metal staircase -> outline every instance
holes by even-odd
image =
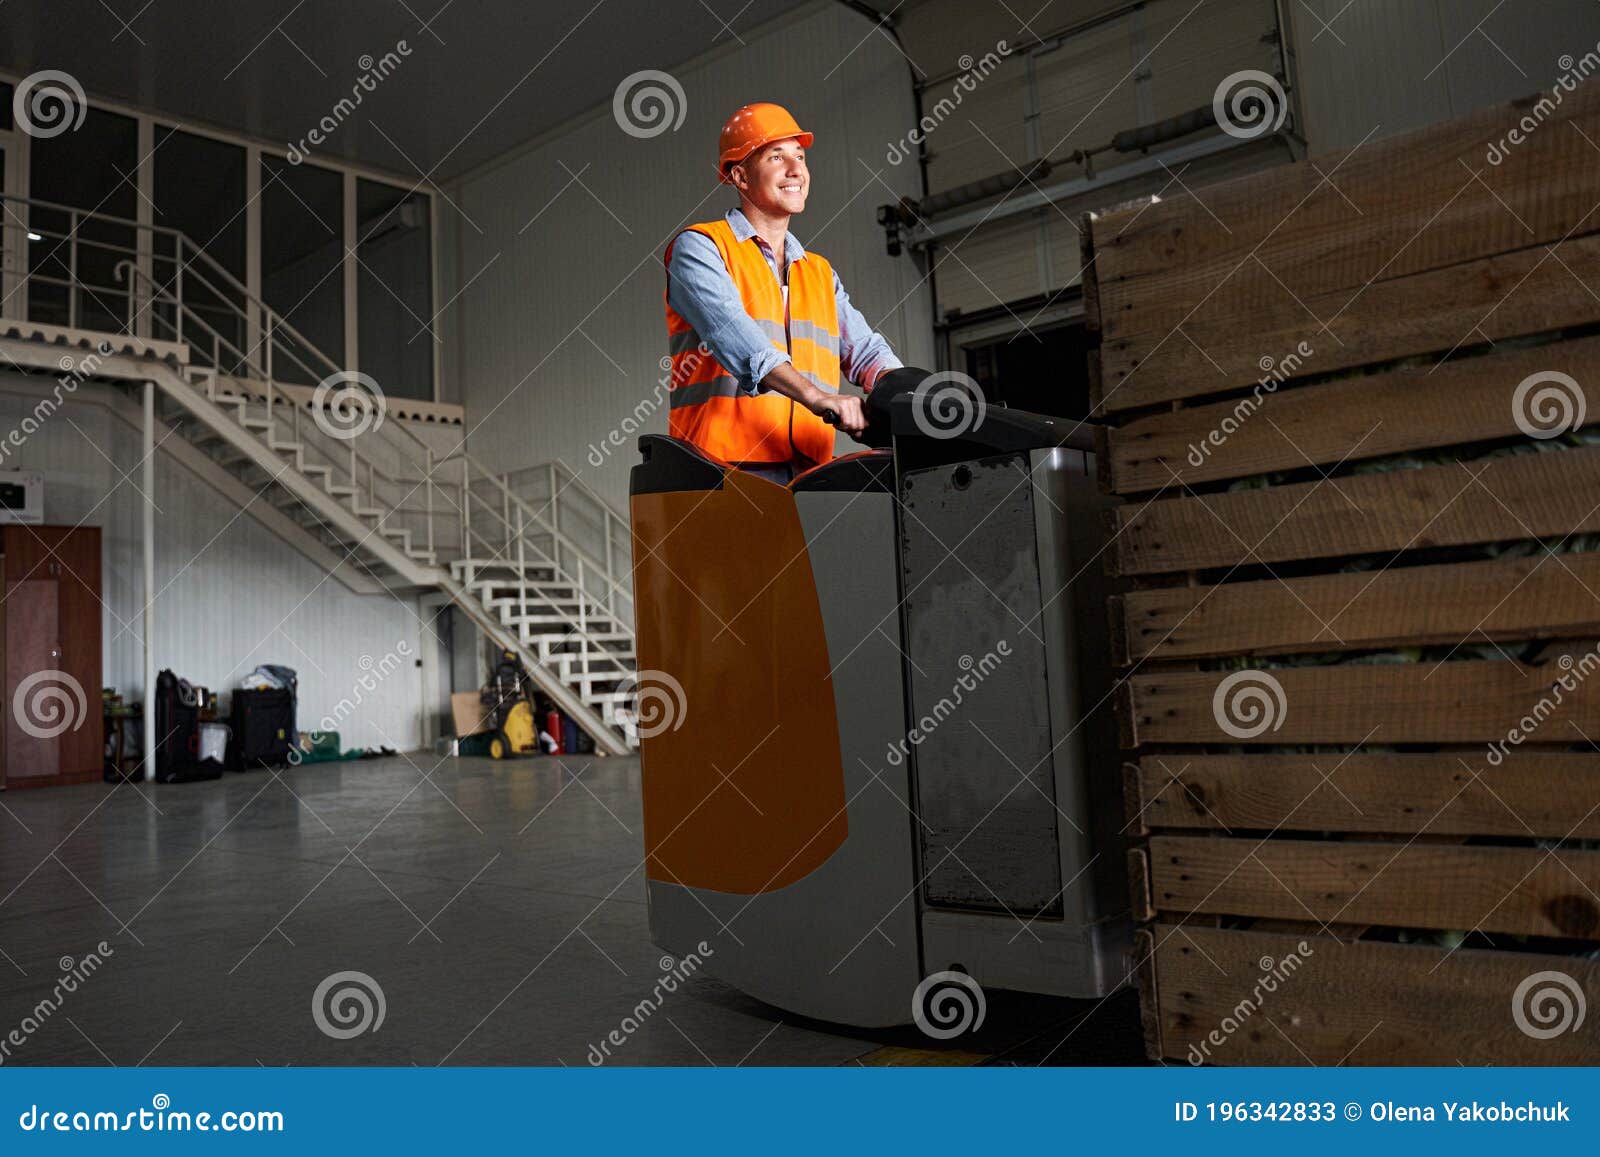
[[[151,381],[158,387],[158,439],[171,435],[228,477],[227,493],[252,495],[245,509],[264,504],[263,521],[356,590],[443,590],[500,647],[518,654],[537,685],[607,753],[620,754],[635,745],[632,718],[635,659],[627,522],[562,465],[498,475],[472,457],[452,427],[427,428],[432,444],[391,415],[376,384],[344,371],[181,232],[37,201],[2,197],[7,257],[25,251],[12,240],[19,233],[56,246],[61,257],[20,270],[8,260],[6,278],[67,295],[68,326],[0,319],[0,349],[16,368],[59,375],[69,346],[79,374],[126,389]],[[120,334],[81,328],[80,300],[93,318],[124,318]],[[95,285],[80,272],[95,268],[94,251],[110,251],[111,282]]]

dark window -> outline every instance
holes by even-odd
[[[170,229],[181,233],[240,283],[244,284],[246,255],[246,153],[243,147],[157,125],[151,162],[154,166],[154,277],[173,295],[178,290],[177,242]],[[207,364],[214,347],[223,366],[234,372],[248,354],[246,326],[239,312],[244,295],[210,264],[185,251],[189,265],[182,273],[182,299],[200,321],[185,320],[181,338],[200,348]],[[170,306],[158,303],[152,337],[170,339],[178,337],[176,314]]]
[[[369,180],[357,181],[358,238],[359,368],[394,397],[433,400],[433,356],[435,336],[432,314],[431,236],[428,195]]]
[[[294,165],[277,157],[263,156],[261,179],[262,296],[315,350],[309,349],[289,334],[280,334],[273,350],[273,378],[292,383],[315,384],[344,364],[345,319],[344,312],[343,178],[340,173],[306,164]]]
[[[989,403],[1077,420],[1089,417],[1087,366],[1088,336],[1082,323],[1022,333],[1010,338],[964,347],[965,371],[977,381]]]
[[[118,278],[117,265],[137,252],[134,226],[76,218],[68,211],[34,206],[30,209],[29,229],[42,239],[29,244],[29,314],[32,321],[113,332],[123,331],[128,324],[128,283]],[[79,128],[51,137],[35,137],[30,146],[30,196],[34,199],[129,220],[137,217],[138,128],[135,119],[91,108]]]

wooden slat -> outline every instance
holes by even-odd
[[[1200,829],[1218,831],[1333,831],[1562,838],[1600,838],[1600,754],[1515,751],[1499,765],[1486,765],[1480,754],[1166,755],[1143,757],[1136,766],[1133,802],[1146,829]]]
[[[1335,370],[1416,355],[1444,353],[1465,345],[1585,325],[1600,320],[1600,299],[1588,287],[1600,281],[1600,238],[1592,234],[1562,242],[1554,260],[1549,247],[1540,246],[1395,280],[1381,281],[1358,293],[1348,290],[1261,304],[1250,316],[1190,320],[1148,350],[1134,355],[1128,342],[1105,339],[1101,347],[1103,395],[1094,400],[1099,413],[1115,412],[1250,384],[1260,376],[1259,358],[1283,356],[1307,342],[1314,354],[1306,360],[1307,372]],[[1324,321],[1333,326],[1335,337],[1323,332]]]
[[[1595,316],[1596,299],[1561,264],[1570,263],[1584,282],[1595,265],[1593,190],[1600,182],[1600,156],[1574,128],[1596,135],[1600,117],[1592,98],[1571,124],[1550,125],[1502,166],[1475,179],[1456,157],[1466,147],[1473,168],[1482,169],[1482,144],[1470,145],[1459,127],[1423,131],[1412,144],[1438,185],[1413,194],[1414,163],[1408,156],[1372,174],[1353,204],[1325,185],[1284,223],[1293,203],[1275,204],[1268,179],[1246,177],[1230,195],[1261,199],[1222,218],[1231,234],[1213,221],[1169,223],[1169,214],[1185,215],[1190,207],[1163,202],[1140,219],[1133,228],[1176,231],[1181,239],[1157,239],[1149,260],[1154,271],[1144,276],[1119,276],[1114,239],[1121,218],[1111,214],[1096,223],[1104,369],[1104,409],[1114,411],[1251,383],[1263,355],[1282,356],[1306,339],[1316,352],[1308,373],[1452,348],[1461,343],[1578,324]],[[1299,165],[1298,183],[1314,188],[1326,166],[1316,159]],[[1213,259],[1187,262],[1184,243],[1200,246],[1218,238]],[[1559,242],[1561,262],[1552,259],[1546,246]],[[1214,188],[1203,193],[1211,211]]]
[[[1256,581],[1200,587],[1174,587],[1126,592],[1115,606],[1113,644],[1120,662],[1240,655],[1263,655],[1375,648],[1577,637],[1600,632],[1600,553],[1542,554],[1533,557]]]
[[[1569,975],[1580,991],[1600,992],[1600,963],[1551,955],[1367,942],[1342,943],[1330,937],[1309,938],[1158,924],[1149,933],[1157,945],[1153,977],[1159,991],[1146,1002],[1159,1018],[1159,1052],[1167,1058],[1228,1065],[1592,1065],[1600,1062],[1600,1038],[1589,1025],[1538,1040],[1518,1028],[1510,1005],[1519,985],[1536,972],[1559,971]],[[1277,972],[1296,953],[1294,968],[1269,992],[1255,993],[1265,964]],[[1215,1031],[1223,1044],[1207,1039]],[[1311,952],[1300,956],[1302,941]]]
[[[1108,471],[1113,490],[1133,493],[1264,473],[1374,458],[1413,450],[1520,436],[1512,397],[1517,385],[1536,373],[1557,370],[1579,382],[1587,422],[1600,421],[1600,336],[1383,373],[1304,388],[1263,389],[1246,398],[1151,415],[1108,431]]]
[[[1152,898],[1157,910],[1310,919],[1328,923],[1366,923],[1406,928],[1459,930],[1600,940],[1600,852],[1411,843],[1407,844],[1157,835],[1149,843]]]
[[[1600,117],[1600,94],[1584,91],[1564,101],[1534,136],[1497,166],[1485,164],[1485,146],[1521,117],[1520,102],[1488,107],[1455,120],[1207,186],[1195,196],[1178,189],[1151,206],[1147,198],[1091,219],[1107,331],[1120,336],[1168,330],[1231,271],[1223,293],[1283,296],[1271,278],[1278,277],[1302,294],[1363,286],[1373,275],[1403,276],[1567,236],[1592,210],[1600,158],[1576,129],[1593,136]]]
[[[1118,531],[1112,545],[1113,566],[1126,575],[1527,538],[1564,535],[1600,529],[1600,446],[1350,477],[1280,487],[1125,505],[1116,512]]]
[[[1222,705],[1213,702],[1229,672],[1139,673],[1126,683],[1125,746],[1196,743],[1297,745],[1312,744],[1477,743],[1506,742],[1509,729],[1520,727],[1527,734],[1511,748],[1528,742],[1567,745],[1600,734],[1600,661],[1593,652],[1577,652],[1571,669],[1554,660],[1533,666],[1505,661],[1486,661],[1279,668],[1249,674],[1228,687]],[[1473,768],[1482,768],[1489,754],[1487,747],[1467,760]],[[1272,724],[1255,736],[1245,733],[1270,720]],[[1267,696],[1251,701],[1250,691],[1264,688]],[[1524,727],[1523,720],[1536,714],[1543,720]],[[1266,717],[1254,712],[1270,699]],[[1224,718],[1235,728],[1233,734],[1221,726]]]

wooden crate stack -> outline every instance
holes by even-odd
[[[1398,136],[1194,191],[1185,187],[1086,219],[1084,280],[1090,327],[1100,340],[1091,371],[1105,485],[1121,498],[1107,564],[1128,583],[1111,608],[1121,690],[1138,968],[1150,1056],[1222,1064],[1567,1064],[1600,1062],[1600,967],[1600,843],[1600,707],[1600,529],[1600,447],[1574,431],[1600,419],[1600,82],[1537,105],[1531,99]]]

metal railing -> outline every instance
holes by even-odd
[[[254,407],[268,421],[267,442],[283,421],[293,442],[382,515],[378,522],[416,531],[411,540],[437,562],[516,564],[523,592],[538,600],[540,588],[571,587],[577,613],[559,615],[584,634],[599,625],[632,639],[632,591],[626,584],[626,521],[564,466],[550,465],[504,474],[491,471],[465,451],[464,441],[442,453],[398,421],[378,422],[354,437],[331,435],[322,422],[305,420],[323,401],[311,387],[281,380],[285,374],[321,384],[350,377],[300,331],[181,231],[41,200],[0,195],[7,275],[31,286],[65,290],[65,324],[79,329],[88,313],[110,324],[120,317],[127,335],[187,345],[192,371],[201,370],[208,401],[241,400],[241,418]],[[563,496],[602,526],[603,541],[588,546],[564,530]],[[510,479],[542,471],[551,480],[545,503],[537,505],[518,493]],[[550,582],[530,582],[525,578],[530,566],[550,571]],[[28,245],[49,245],[35,254]]]

